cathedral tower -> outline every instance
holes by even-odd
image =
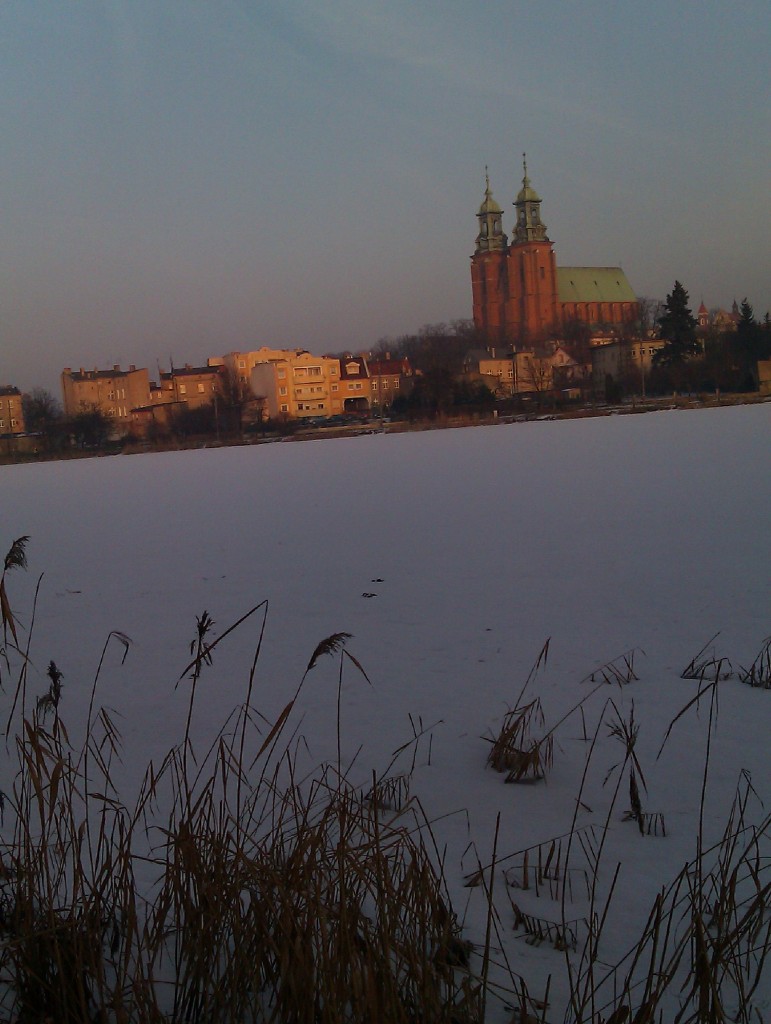
[[[541,198],[531,186],[527,171],[526,157],[523,153],[523,186],[514,202],[516,221],[509,250],[508,271],[510,298],[506,312],[506,332],[513,343],[538,343],[554,330],[559,321],[556,260],[552,245],[541,217]]]
[[[478,212],[479,230],[476,240],[476,248],[471,260],[473,315],[475,325],[483,334],[488,344],[502,343],[505,339],[506,306],[508,293],[507,266],[508,249],[506,236],[502,229],[502,210],[493,198],[486,168],[486,187],[483,201]]]

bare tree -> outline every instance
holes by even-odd
[[[49,451],[63,443],[65,433],[63,423],[63,417],[61,405],[50,392],[42,388],[35,388],[28,394],[24,394],[22,402],[26,431],[40,435],[45,449]]]
[[[520,361],[518,377],[518,393],[534,393],[537,398],[539,408],[544,395],[553,388],[553,368],[549,360],[539,357],[534,354],[525,354]]]
[[[242,434],[245,408],[254,397],[248,382],[241,379],[235,368],[222,366],[220,373],[219,386],[219,396],[225,421],[224,426],[226,430],[240,434]],[[215,412],[219,417],[219,410],[215,408]]]
[[[657,336],[658,331],[658,326],[660,318],[664,311],[664,304],[662,300],[650,297],[639,297],[637,301],[639,312],[639,327],[640,337],[645,338]]]

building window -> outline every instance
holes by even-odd
[[[241,370],[246,368],[246,364],[245,360],[239,360],[238,362],[238,366]]]
[[[283,386],[279,388],[279,393],[282,397],[287,395],[287,387]]]
[[[205,386],[203,382],[199,382],[201,383],[198,383],[198,392],[203,394],[205,390]]]
[[[179,388],[179,393],[183,395],[187,394],[186,393],[186,385],[180,383]]]
[[[283,403],[280,407],[280,411],[283,412],[288,412],[288,405]]]
[[[334,392],[338,392],[339,390],[339,385],[337,384],[332,384],[331,387],[331,391]]]
[[[3,430],[5,427],[5,421],[1,419],[0,420],[0,430]]]
[[[285,379],[286,375],[286,368],[284,367],[279,367],[277,370],[277,375],[279,379]]]

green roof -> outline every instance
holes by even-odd
[[[623,271],[617,267],[557,267],[557,280],[559,301],[563,303],[574,302],[636,302],[637,298]]]

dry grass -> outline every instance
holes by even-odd
[[[83,750],[72,749],[56,705],[34,712],[17,741],[18,772],[5,809],[14,831],[2,848],[2,946],[0,974],[5,983],[3,1012],[20,1021],[86,1021],[110,1018],[126,1021],[348,1021],[478,1021],[482,987],[451,907],[425,819],[417,807],[400,804],[398,818],[383,814],[383,800],[368,802],[330,767],[301,783],[279,784],[294,771],[291,755],[283,750],[255,788],[246,785],[236,743],[222,734],[192,781],[184,747],[172,751],[158,771],[149,771],[136,806],[129,809],[120,802],[111,782],[111,765],[120,748],[120,736],[107,712],[97,714]],[[149,894],[138,895],[134,873],[151,867],[156,880]],[[374,791],[404,797],[403,783],[375,782]],[[159,822],[155,807],[172,808]]]
[[[284,735],[305,677],[324,654],[340,657],[340,676],[348,663],[366,678],[363,667],[345,648],[348,634],[335,634],[318,644],[292,700],[260,736],[263,721],[251,704],[252,672],[245,704],[237,709],[204,758],[195,760],[189,736],[197,683],[226,632],[214,638],[214,622],[206,612],[197,621],[191,661],[182,674],[190,693],[184,737],[158,767],[150,765],[134,806],[125,806],[115,788],[114,769],[122,738],[110,713],[95,708],[99,676],[107,651],[116,644],[125,658],[131,640],[117,632],[107,638],[93,685],[83,746],[72,747],[62,716],[63,677],[53,661],[48,669],[49,690],[30,707],[20,682],[13,790],[5,795],[0,872],[0,1017],[21,1022],[283,1022],[400,1021],[480,1022],[486,997],[485,962],[464,939],[446,889],[436,842],[418,803],[410,800],[410,775],[374,778],[369,801],[333,766],[321,766],[310,778],[296,779],[296,760]],[[16,622],[4,597],[3,618],[16,643]]]
[[[718,658],[712,645],[719,633],[715,633],[691,660],[681,673],[681,678],[688,679],[696,679],[703,683],[704,681],[712,678],[727,679],[732,676],[732,668],[729,661],[724,658]]]
[[[740,678],[742,682],[754,687],[766,689],[771,689],[771,636],[764,640],[756,657],[748,669],[740,669]]]
[[[500,731],[493,741],[487,763],[497,771],[506,773],[506,782],[533,782],[544,778],[553,764],[553,738],[550,734],[537,740],[533,734],[534,729],[543,729],[544,719],[540,699],[507,712],[503,720]]]
[[[84,742],[74,747],[62,717],[66,681],[53,661],[48,668],[48,692],[31,701],[25,685],[34,608],[25,644],[3,587],[4,665],[19,667],[11,714],[13,789],[3,795],[0,855],[0,1019],[28,1024],[219,1022],[226,1024],[361,1024],[476,1024],[499,1019],[502,1000],[508,1000],[511,1021],[546,1024],[550,987],[537,999],[506,962],[501,930],[517,923],[532,943],[549,942],[564,960],[570,997],[565,1019],[580,1024],[724,1024],[751,1024],[771,945],[771,816],[753,825],[750,812],[758,797],[743,776],[722,839],[706,850],[700,824],[696,856],[656,898],[642,931],[612,963],[603,951],[605,926],[617,892],[618,867],[606,877],[604,847],[625,777],[643,780],[635,749],[639,726],[608,701],[594,733],[576,803],[577,816],[602,726],[624,747],[605,824],[579,829],[575,816],[565,835],[499,859],[497,821],[491,863],[476,870],[469,884],[482,885],[488,920],[483,948],[466,941],[445,883],[443,854],[412,788],[417,748],[430,747],[431,729],[418,720],[401,752],[413,752],[410,771],[374,776],[366,796],[340,771],[339,697],[344,667],[367,676],[346,647],[349,634],[335,633],[317,645],[291,700],[274,722],[266,722],[251,702],[254,676],[267,618],[267,602],[258,605],[218,636],[206,612],[198,621],[189,664],[180,677],[190,689],[185,735],[158,766],[150,764],[135,803],[125,805],[114,784],[122,740],[113,716],[96,704],[102,662],[114,647],[125,658],[132,642],[122,633],[108,635],[93,682]],[[197,684],[221,641],[251,615],[263,618],[244,699],[201,759],[194,758],[189,734]],[[338,657],[338,761],[299,779],[293,715],[305,678],[322,656]],[[489,763],[513,780],[537,777],[551,767],[553,730],[539,737],[544,718],[537,698],[523,705],[524,688],[492,746]],[[670,723],[665,743],[681,718],[708,696],[710,701],[701,818],[720,673]],[[553,905],[541,914],[510,898],[514,886]],[[508,980],[505,993],[488,980],[495,950],[497,976]],[[3,573],[22,567],[20,544]],[[495,907],[509,898],[508,925]],[[498,896],[497,874],[508,883]],[[586,916],[571,904],[587,903]]]

